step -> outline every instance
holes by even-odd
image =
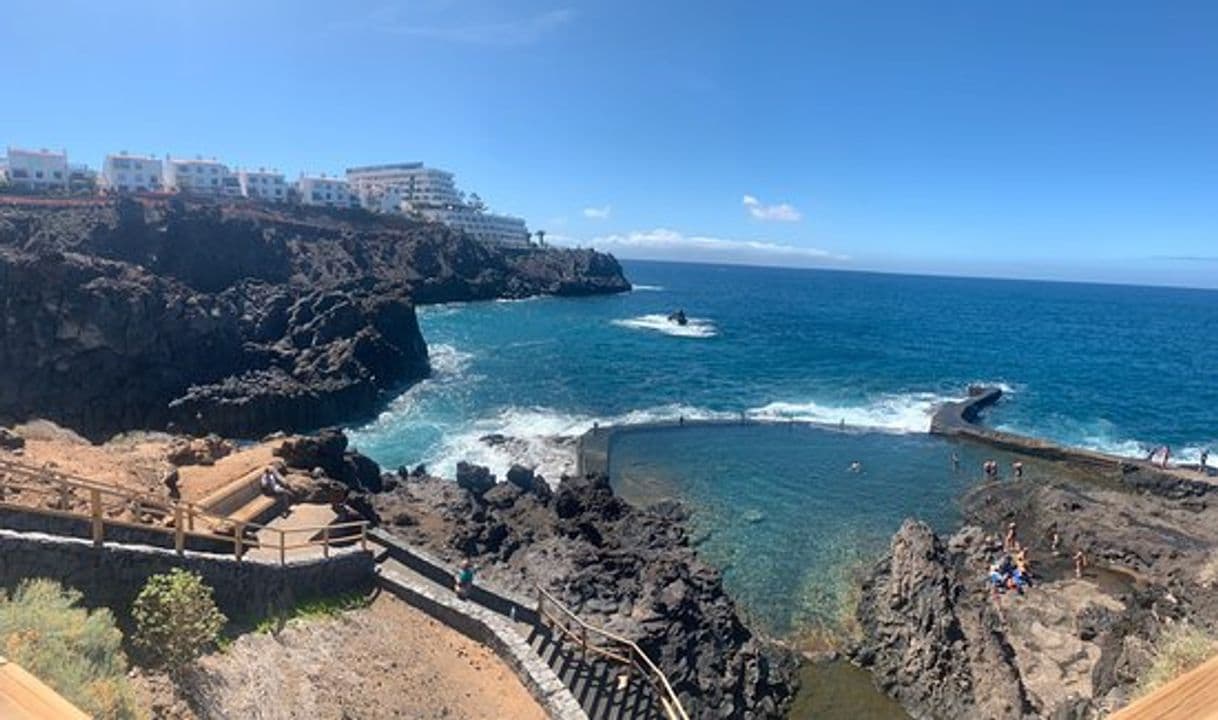
[[[263,469],[259,468],[246,473],[216,489],[199,500],[197,504],[212,514],[221,515],[231,515],[241,508],[261,495],[260,479]]]
[[[236,523],[260,523],[280,513],[284,505],[280,498],[264,495],[259,495],[227,516],[224,520],[217,520],[212,527],[213,532],[230,535],[234,533]]]

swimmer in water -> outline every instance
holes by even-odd
[[[861,462],[856,460],[851,462],[849,468],[850,472],[859,473],[861,470]]]
[[[960,470],[960,459],[957,453],[953,452],[950,457],[951,464],[954,470]]]

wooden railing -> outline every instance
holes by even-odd
[[[0,508],[51,516],[91,521],[91,538],[98,547],[104,543],[106,526],[133,528],[172,535],[174,548],[179,555],[184,553],[187,538],[231,543],[234,556],[240,562],[246,552],[255,549],[267,550],[276,554],[280,565],[286,564],[288,551],[321,546],[323,556],[328,558],[333,547],[349,544],[357,540],[366,551],[368,522],[363,520],[309,527],[282,529],[212,513],[195,503],[167,498],[60,472],[51,468],[40,468],[0,459]],[[119,515],[127,511],[135,517],[134,521],[111,516],[116,509]],[[289,542],[289,536],[307,535],[304,541]],[[13,502],[12,494],[21,495],[21,502]],[[152,516],[151,522],[140,519]]]
[[[549,624],[580,647],[582,659],[586,661],[589,652],[626,666],[630,672],[636,671],[649,682],[669,720],[688,720],[688,716],[665,675],[639,647],[635,642],[584,621],[541,586],[537,584],[538,598],[537,612],[541,622]]]

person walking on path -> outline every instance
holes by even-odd
[[[466,600],[473,585],[475,573],[475,569],[469,559],[467,558],[462,560],[458,571],[454,589],[459,599]]]
[[[1083,573],[1087,565],[1087,562],[1085,554],[1083,550],[1079,548],[1073,556],[1075,571],[1075,577],[1080,580],[1083,576]]]

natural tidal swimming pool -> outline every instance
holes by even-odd
[[[681,500],[692,510],[692,531],[702,558],[722,570],[726,587],[758,629],[775,636],[793,639],[835,629],[850,610],[860,571],[878,558],[905,517],[917,517],[941,531],[951,531],[959,521],[958,499],[968,486],[980,479],[983,460],[995,457],[1007,475],[1012,457],[980,446],[927,435],[841,430],[802,424],[762,424],[748,423],[629,429],[618,431],[610,446],[609,471],[615,490],[629,501],[644,505],[666,498]],[[953,453],[959,457],[958,468],[951,461]]]
[[[616,493],[641,506],[667,499],[681,500],[692,512],[692,531],[702,558],[722,570],[726,587],[755,628],[806,648],[838,632],[851,611],[861,571],[878,558],[905,517],[919,517],[940,531],[951,531],[959,522],[958,498],[982,476],[982,462],[997,459],[1006,477],[1014,456],[973,444],[928,435],[835,429],[816,425],[741,423],[628,428],[616,431],[609,448],[609,473]],[[801,670],[801,687],[789,716],[794,720],[856,720],[861,717],[889,720],[909,718],[899,705],[876,690],[868,674],[842,661],[808,664]],[[1022,457],[1029,480],[1043,471]]]

